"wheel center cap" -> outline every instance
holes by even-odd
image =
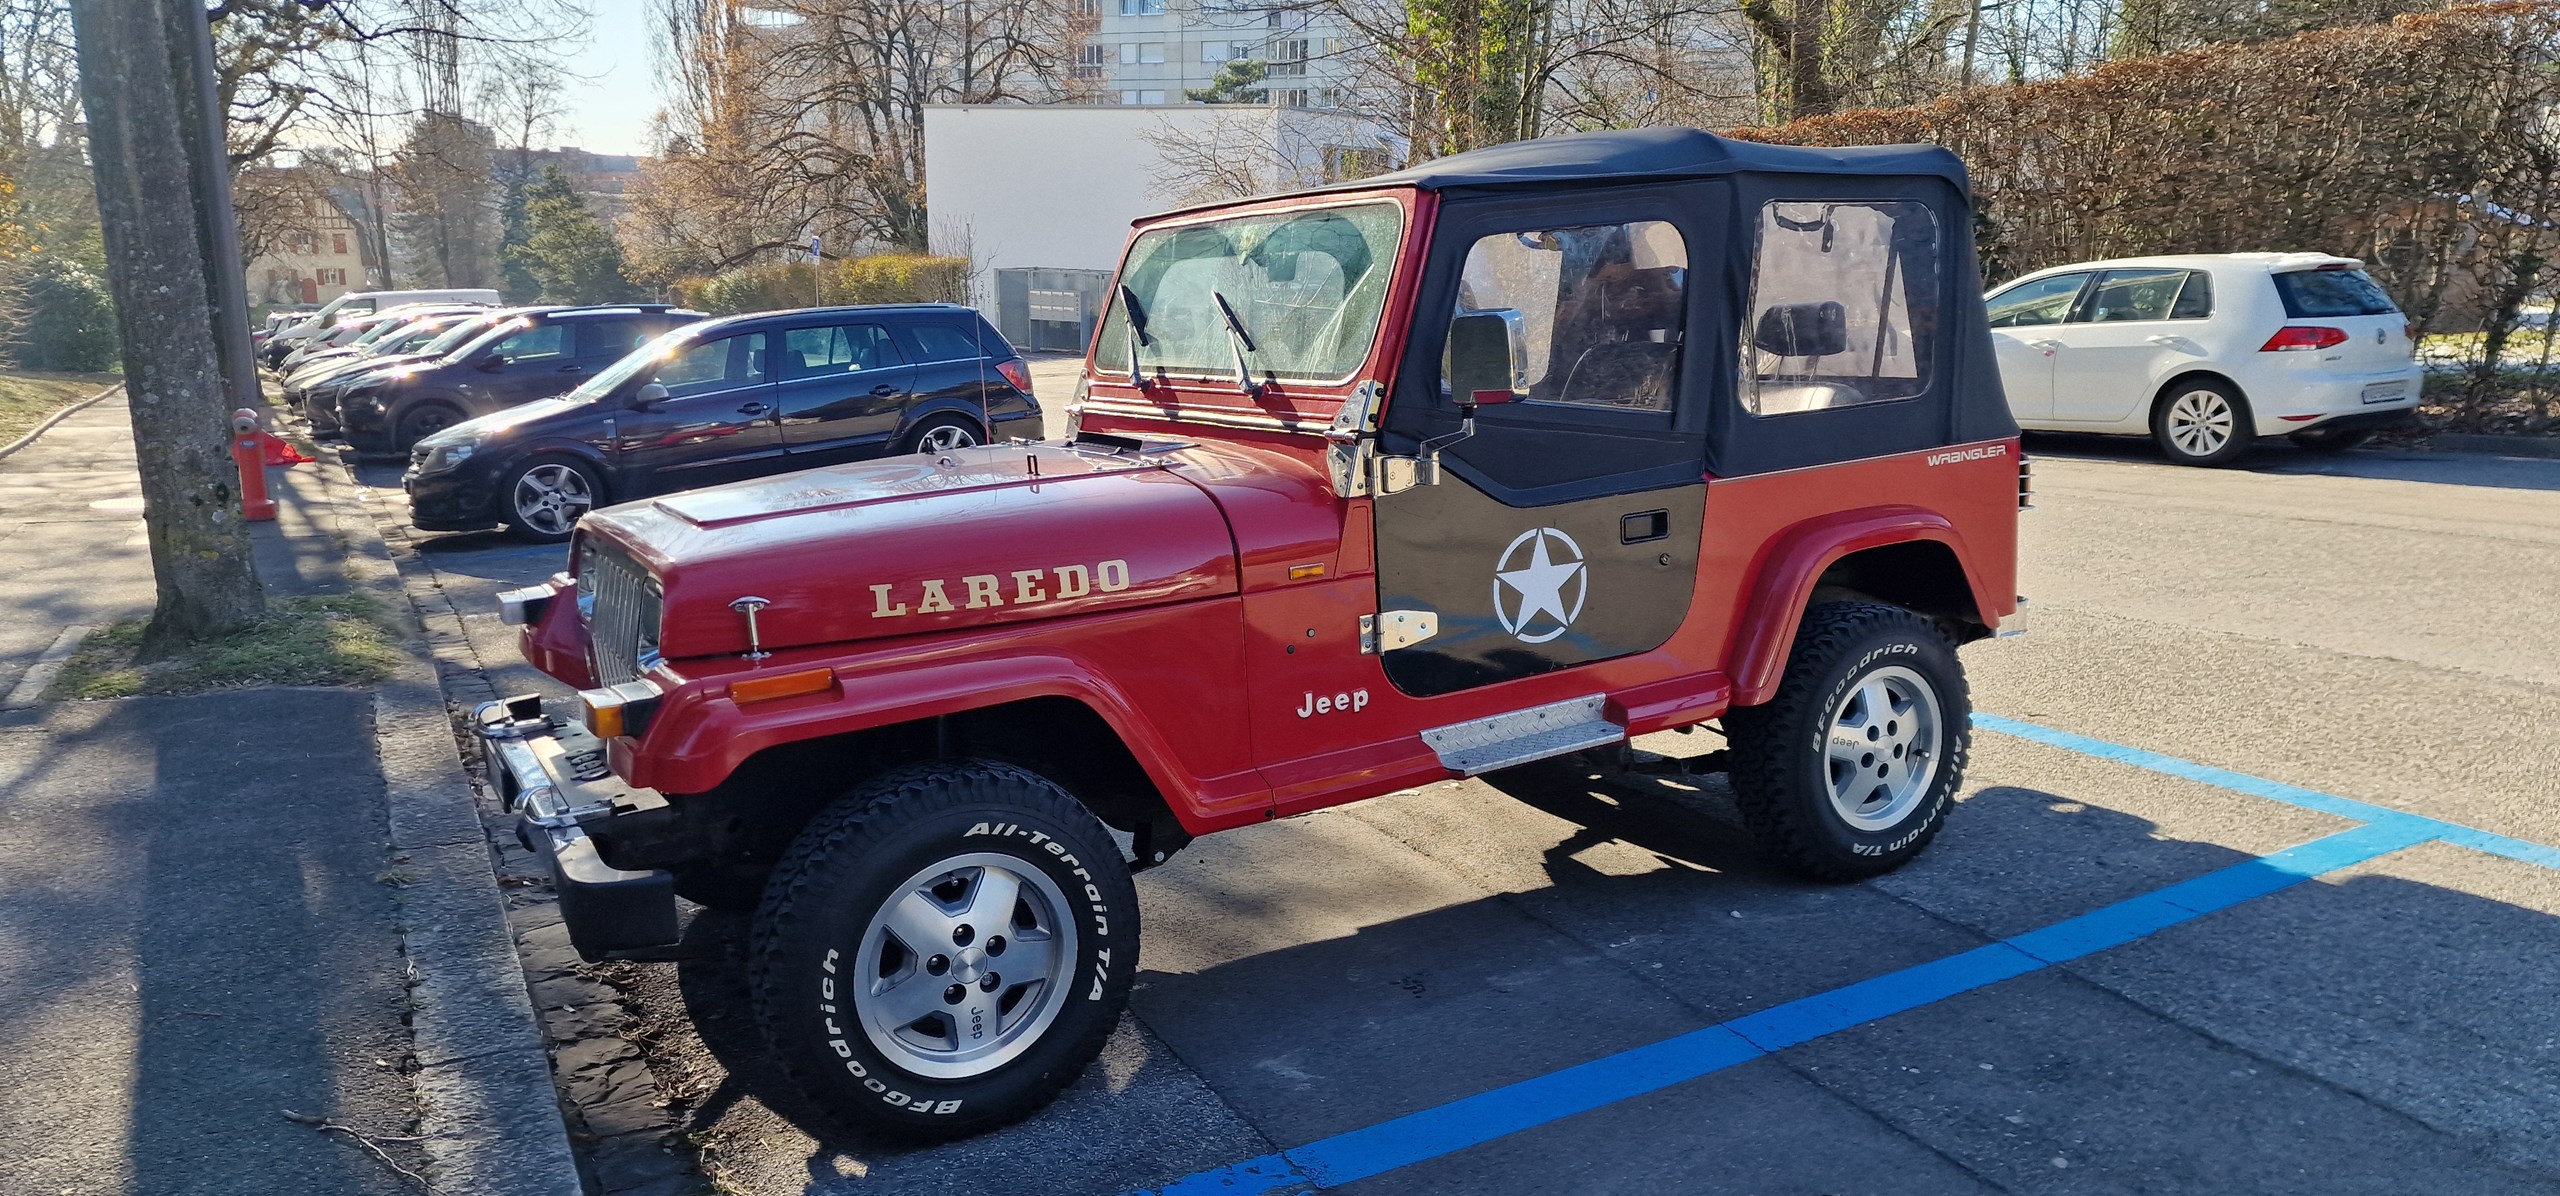
[[[986,969],[987,958],[982,948],[972,946],[960,949],[955,955],[951,975],[956,983],[971,984],[977,981]]]

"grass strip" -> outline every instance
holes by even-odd
[[[387,678],[403,659],[396,628],[383,604],[368,594],[272,599],[265,617],[234,634],[191,646],[182,652],[155,661],[138,659],[145,620],[124,620],[92,633],[65,663],[45,696],[54,701],[188,693],[266,685],[364,685]]]
[[[120,381],[119,375],[103,374],[0,371],[0,446],[13,443],[54,412]]]

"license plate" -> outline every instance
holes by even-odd
[[[2392,382],[2367,385],[2362,390],[2361,399],[2364,404],[2373,404],[2403,400],[2407,395],[2407,382]]]

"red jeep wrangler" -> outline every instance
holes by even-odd
[[[989,1128],[1037,1109],[1091,1061],[1120,1014],[1139,962],[1133,874],[1201,835],[1720,719],[1738,806],[1771,853],[1813,877],[1848,881],[1900,866],[1939,830],[1967,758],[1970,706],[1955,646],[1993,633],[2014,610],[2015,522],[2027,485],[1984,319],[1962,166],[1935,147],[1799,150],[1657,128],[1518,142],[1315,192],[1194,209],[1142,221],[1130,241],[1063,438],[845,465],[607,508],[583,520],[567,574],[502,600],[536,666],[583,691],[575,724],[520,698],[480,708],[477,728],[523,839],[551,861],[570,934],[589,957],[646,952],[678,937],[676,897],[753,912],[752,987],[772,1047],[813,1099],[851,1123],[937,1136]]]

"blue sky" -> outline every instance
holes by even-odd
[[[553,137],[559,144],[601,153],[647,154],[651,121],[664,103],[652,57],[652,0],[588,0],[593,15],[587,44],[568,51],[570,75],[562,80],[565,111]]]

